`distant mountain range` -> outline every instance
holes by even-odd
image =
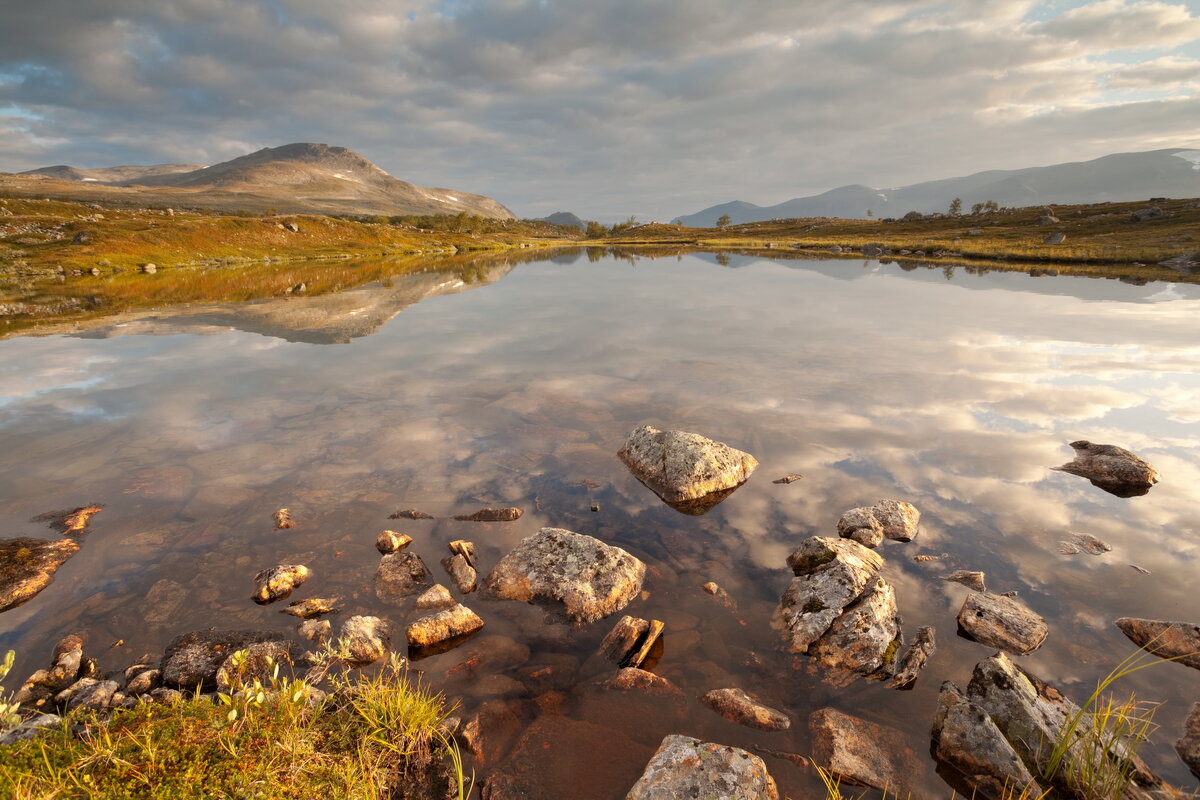
[[[813,196],[796,198],[773,206],[765,207],[742,201],[729,202],[677,218],[678,223],[693,227],[713,227],[722,215],[728,214],[733,224],[774,219],[816,217],[867,218],[898,217],[912,210],[926,213],[947,211],[953,198],[961,199],[964,213],[974,204],[993,201],[1002,206],[1018,207],[1045,204],[1076,204],[1158,197],[1200,197],[1200,150],[1175,148],[1147,152],[1114,154],[1092,160],[1014,170],[992,170],[961,177],[925,182],[899,188],[876,189],[863,185],[847,185]]]
[[[586,229],[586,222],[573,213],[561,210],[539,220],[553,224],[565,226],[573,226],[582,230]]]
[[[43,182],[36,192],[97,199],[114,199],[152,204],[197,206],[222,210],[263,210],[270,208],[282,213],[337,213],[394,215],[467,213],[485,217],[513,219],[513,213],[491,198],[458,190],[421,187],[394,177],[362,156],[346,148],[312,143],[298,143],[269,148],[208,167],[182,164],[86,169],[63,165],[33,169],[20,175]]]

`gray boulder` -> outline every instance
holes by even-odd
[[[1075,451],[1075,460],[1054,469],[1087,478],[1093,485],[1119,497],[1129,497],[1145,495],[1158,480],[1158,473],[1150,464],[1128,451],[1113,445],[1094,444],[1084,440],[1069,443]]]
[[[42,733],[48,732],[61,725],[63,720],[58,714],[42,714],[24,721],[15,727],[0,735],[0,747],[6,746],[30,739]]]
[[[847,606],[863,595],[872,579],[876,576],[883,563],[883,559],[871,550],[853,541],[812,536],[788,557],[788,564],[796,575],[782,596],[773,623],[782,636],[783,650],[794,653],[807,653],[811,645],[827,631]]]
[[[42,591],[51,581],[57,569],[80,549],[77,541],[67,538],[52,541],[30,538],[0,540],[0,612],[22,604]]]
[[[1024,655],[1032,652],[1040,647],[1048,634],[1048,625],[1044,619],[1014,598],[982,592],[972,592],[966,598],[957,618],[960,629],[972,639],[985,645],[1011,653]]]
[[[889,670],[893,667],[895,656],[903,642],[901,622],[896,603],[894,590],[890,583],[877,575],[869,584],[862,597],[846,608],[830,627],[807,651],[814,663],[823,669],[823,680],[832,685],[845,686],[852,682],[855,678]]]
[[[561,610],[551,611],[552,616],[563,616],[576,625],[589,623],[625,608],[640,593],[646,570],[645,564],[622,549],[607,545],[595,538],[556,528],[543,528],[537,533],[524,539],[500,561],[484,581],[483,590],[492,597],[551,606]]]
[[[665,737],[638,780],[626,796],[626,800],[681,800],[685,798],[719,798],[723,800],[778,800],[778,790],[764,763],[759,757],[739,748],[704,742],[680,734]]]
[[[665,431],[646,425],[633,430],[618,455],[633,474],[666,502],[681,511],[703,513],[722,500],[750,477],[758,463],[753,456],[698,434],[674,430]]]

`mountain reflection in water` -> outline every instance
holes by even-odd
[[[593,654],[614,618],[577,632],[544,622],[536,608],[466,596],[487,627],[464,647],[419,662],[430,681],[463,698],[465,712],[501,697],[523,723],[549,715],[580,752],[555,752],[557,774],[583,767],[599,730],[618,753],[609,779],[573,788],[573,797],[622,797],[664,732],[798,753],[810,752],[807,715],[826,705],[901,729],[926,763],[930,796],[948,796],[925,754],[940,681],[963,683],[988,649],[954,635],[965,587],[939,579],[955,569],[984,570],[992,591],[1012,591],[1051,623],[1046,646],[1019,662],[1079,701],[1132,648],[1111,621],[1120,615],[1200,621],[1200,600],[1190,586],[1200,548],[1200,347],[1195,340],[1200,288],[1003,273],[976,275],[841,261],[779,261],[738,255],[727,269],[705,254],[677,259],[571,259],[494,268],[472,293],[426,272],[323,297],[128,314],[70,336],[0,340],[0,524],[6,536],[55,536],[31,518],[48,510],[104,502],[83,548],[35,599],[0,616],[0,649],[18,649],[17,677],[42,666],[58,637],[83,629],[104,670],[118,670],[182,632],[206,627],[288,629],[292,619],[248,600],[256,571],[280,563],[306,563],[314,573],[296,597],[343,595],[349,614],[374,613],[405,623],[409,611],[381,603],[372,591],[376,534],[389,527],[409,534],[437,580],[449,584],[438,563],[454,538],[475,541],[483,574],[523,537],[552,524],[620,545],[651,565],[646,591],[626,612],[667,622],[663,653],[655,668],[692,698],[715,688],[740,687],[793,717],[790,731],[771,733],[737,727],[695,702],[680,718],[602,695],[594,686],[610,669]],[[833,535],[841,512],[883,498],[907,499],[922,511],[922,533],[913,543],[882,545],[909,642],[921,624],[935,627],[940,647],[912,692],[863,681],[838,691],[788,667],[767,624],[790,577],[784,558],[805,536]],[[704,516],[679,515],[638,482],[615,455],[629,432],[642,423],[699,432],[751,453],[761,462],[753,478]],[[1122,688],[1165,703],[1146,760],[1168,780],[1190,788],[1195,782],[1170,748],[1196,692],[1188,669],[1169,664],[1128,678]],[[1147,496],[1121,499],[1050,467],[1065,462],[1076,439],[1121,445],[1156,465],[1161,480]],[[468,680],[449,669],[495,635],[530,648],[527,662],[499,669],[511,682]],[[767,758],[783,794],[808,797],[814,778],[782,759]],[[457,522],[452,515],[491,505],[526,509],[513,523]],[[1091,533],[1114,548],[1098,556],[1057,552],[1073,531]],[[738,601],[738,615],[725,613],[699,586],[714,579]],[[387,521],[394,509],[412,507],[435,514],[435,521]],[[290,507],[297,527],[274,531],[271,514]],[[518,762],[475,762],[482,775]],[[793,471],[806,477],[787,486],[770,482]],[[946,557],[916,564],[917,553]]]

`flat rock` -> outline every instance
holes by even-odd
[[[348,656],[347,663],[353,666],[365,666],[383,658],[388,652],[393,624],[381,618],[372,616],[352,616],[343,623],[339,632],[339,637],[345,644]]]
[[[961,584],[978,592],[986,592],[985,573],[978,571],[958,570],[949,574],[942,576],[942,580]]]
[[[682,800],[686,798],[720,798],[724,800],[778,800],[778,790],[763,761],[758,757],[740,748],[705,742],[683,735],[670,735],[665,737],[638,780],[626,796],[626,800]]]
[[[561,603],[562,613],[574,624],[586,624],[621,610],[640,593],[646,570],[645,564],[622,549],[608,545],[592,537],[557,528],[543,528],[536,534],[525,538],[497,564],[484,581],[484,591],[495,597],[545,605]]]
[[[1158,480],[1158,473],[1150,464],[1132,453],[1114,445],[1095,444],[1084,440],[1069,443],[1075,451],[1075,460],[1054,469],[1087,478],[1093,485],[1119,497],[1129,497],[1145,495]]]
[[[279,633],[262,631],[220,631],[210,629],[203,631],[194,631],[177,637],[167,646],[160,666],[163,684],[168,687],[191,691],[199,687],[203,692],[216,689],[216,673],[225,660],[234,652],[257,642],[281,641]]]
[[[753,728],[770,731],[786,730],[791,724],[790,718],[784,713],[757,702],[744,691],[736,688],[711,690],[699,698],[701,702],[728,720]]]
[[[282,609],[283,613],[304,619],[313,619],[339,610],[340,598],[308,598],[290,603],[287,608]]]
[[[256,591],[253,598],[256,603],[267,604],[287,597],[297,587],[304,583],[312,572],[304,565],[280,565],[269,569],[261,571],[255,575]]]
[[[429,572],[420,556],[410,551],[385,554],[380,560],[375,576],[375,591],[380,600],[394,604],[400,603],[407,597],[424,591],[429,585]]]
[[[440,610],[453,607],[457,603],[447,588],[439,583],[419,594],[414,603],[414,610]]]
[[[433,648],[450,640],[470,635],[481,629],[484,624],[483,620],[469,608],[457,603],[455,606],[422,618],[410,624],[406,631],[409,649],[421,650]]]
[[[1137,645],[1162,658],[1167,658],[1200,670],[1200,625],[1185,622],[1142,619],[1125,617],[1115,620],[1115,624]]]
[[[523,514],[522,509],[513,507],[499,508],[493,508],[487,507],[468,515],[457,515],[453,518],[458,521],[491,522],[505,522],[519,520]]]
[[[811,713],[809,721],[813,762],[845,781],[882,790],[900,797],[908,796],[924,771],[921,762],[906,743],[905,738],[899,731],[846,714],[831,708],[824,708]]]
[[[0,540],[0,612],[22,604],[36,595],[50,583],[56,570],[68,559],[79,550],[80,544],[71,538],[52,541],[30,538]]]
[[[430,520],[435,519],[434,516],[422,511],[414,509],[403,509],[395,512],[389,516],[389,519],[399,519]]]
[[[810,537],[788,556],[787,563],[795,575],[808,575],[830,567],[835,564],[846,564],[862,568],[874,573],[881,569],[884,563],[883,558],[873,551],[854,542],[827,537]]]
[[[933,754],[937,762],[950,768],[942,773],[957,791],[968,797],[1002,797],[1007,790],[1036,786],[1035,778],[985,710],[974,704],[953,683],[946,681],[942,686],[932,732]]]
[[[710,507],[703,500],[720,494],[717,502],[748,479],[759,463],[753,456],[698,434],[674,430],[663,431],[645,424],[632,432],[618,455],[635,476],[667,503],[686,505],[699,502],[706,512]]]
[[[1184,762],[1196,777],[1200,779],[1200,702],[1193,705],[1185,724],[1184,735],[1174,743],[1174,748]]]
[[[979,643],[1011,653],[1024,655],[1032,652],[1040,647],[1048,634],[1048,625],[1044,619],[1014,598],[982,592],[972,592],[966,599],[958,614],[959,629]]]

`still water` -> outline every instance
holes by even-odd
[[[714,688],[740,687],[793,718],[787,732],[752,732],[691,701],[678,712],[597,689],[611,668],[593,654],[615,617],[578,631],[546,623],[535,607],[465,597],[487,623],[480,639],[419,663],[427,681],[460,699],[464,716],[486,701],[499,723],[475,770],[529,777],[543,797],[622,798],[665,733],[790,753],[810,753],[807,716],[826,705],[899,729],[927,770],[911,780],[918,795],[949,797],[928,756],[928,736],[942,680],[964,684],[989,649],[957,636],[955,616],[968,589],[939,579],[955,569],[984,570],[991,591],[1013,591],[1052,626],[1045,646],[1017,662],[1080,701],[1133,647],[1111,623],[1119,615],[1200,621],[1195,562],[1200,550],[1200,287],[901,267],[861,261],[806,261],[700,254],[655,258],[567,255],[532,263],[482,266],[467,280],[432,270],[321,297],[127,314],[73,334],[0,340],[0,529],[4,536],[56,536],[36,515],[102,502],[82,549],[37,598],[0,616],[0,650],[18,650],[17,679],[44,665],[57,638],[81,630],[104,670],[118,671],[183,632],[209,627],[289,630],[296,620],[250,601],[255,572],[278,563],[306,563],[314,575],[292,598],[342,595],[346,614],[379,614],[403,626],[411,615],[374,597],[375,536],[386,527],[408,533],[437,581],[452,585],[438,564],[453,538],[477,542],[481,575],[523,537],[552,524],[626,548],[651,566],[643,595],[625,613],[666,621],[665,650],[654,669],[692,698]],[[787,666],[768,623],[789,576],[785,556],[808,535],[833,535],[841,512],[885,497],[910,501],[923,513],[917,540],[881,546],[909,642],[922,624],[934,626],[940,647],[911,692],[864,680],[839,690]],[[632,428],[644,423],[698,432],[754,454],[761,465],[751,480],[705,516],[686,516],[669,508],[627,472],[615,454]],[[1146,759],[1164,777],[1190,791],[1197,783],[1170,748],[1200,690],[1200,674],[1166,663],[1126,679],[1123,688],[1164,703]],[[1075,439],[1121,445],[1156,465],[1161,481],[1146,496],[1121,499],[1050,467],[1067,462]],[[810,797],[815,779],[785,758],[764,756],[784,795]],[[522,507],[525,516],[512,524],[456,522],[451,516],[489,505]],[[1113,547],[1101,556],[1058,552],[1073,531],[1093,534]],[[511,654],[483,674],[453,667],[488,647]],[[698,587],[714,579],[739,602],[729,615]],[[556,744],[548,749],[514,746],[531,725]],[[274,531],[271,514],[289,506],[298,527]],[[387,520],[401,507],[427,511],[435,521]],[[788,486],[770,482],[793,471],[805,478]]]

